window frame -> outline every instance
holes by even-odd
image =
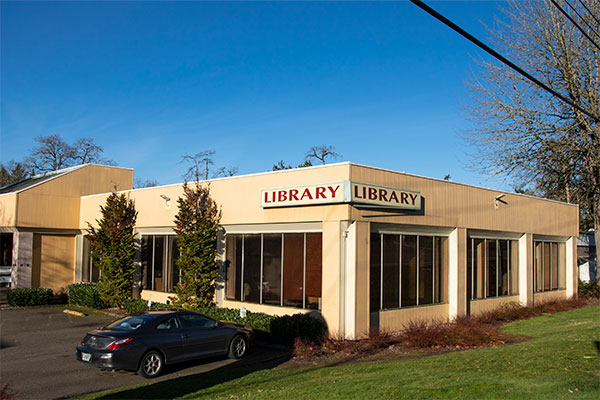
[[[467,301],[473,301],[498,298],[501,297],[519,296],[519,287],[518,282],[510,282],[513,275],[513,267],[517,268],[517,280],[518,276],[519,263],[517,262],[515,266],[512,266],[513,252],[513,244],[517,243],[517,257],[518,255],[518,240],[505,237],[493,237],[478,235],[469,235],[467,238],[467,261],[470,257],[471,263],[471,282],[467,282],[467,287],[471,289],[470,297],[467,289]],[[483,273],[483,298],[476,297],[476,285],[475,264],[477,259],[476,252],[475,240],[482,240],[484,252],[483,257],[484,262]],[[496,295],[490,297],[488,287],[488,272],[489,268],[488,263],[489,259],[488,254],[488,241],[495,241],[496,285]],[[501,269],[499,259],[501,250],[500,242],[506,242],[507,282],[507,295],[500,294],[500,285],[499,287]],[[513,288],[517,289],[515,293],[510,293]],[[469,254],[469,246],[471,250],[471,254]],[[467,262],[467,269],[470,267]],[[469,275],[467,270],[467,279]]]
[[[561,245],[566,247],[566,242],[555,240],[538,240],[534,239],[532,255],[533,259],[533,275],[532,279],[533,291],[535,293],[542,293],[558,291],[566,289],[566,251],[564,251],[564,259],[563,266],[565,270],[563,274],[563,282],[560,282],[561,278]],[[550,259],[549,270],[550,274],[549,289],[545,289],[545,255],[546,245],[549,245],[549,253]],[[537,256],[536,252],[538,243],[542,245],[541,254],[541,290],[537,290],[538,281],[539,277],[537,273]],[[556,280],[556,288],[553,288],[553,278]],[[556,260],[554,260],[554,248],[556,248]],[[556,276],[553,277],[553,271],[556,270]],[[557,262],[554,269],[553,261]]]

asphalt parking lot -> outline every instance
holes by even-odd
[[[0,310],[0,385],[8,384],[20,399],[49,399],[66,398],[87,393],[141,384],[150,382],[132,372],[101,370],[95,367],[78,362],[75,358],[75,348],[80,342],[86,332],[104,325],[116,318],[102,314],[92,314],[82,317],[63,313],[64,307],[38,308],[6,309]],[[289,359],[289,351],[277,347],[259,343],[246,359],[238,361],[220,357],[196,361],[167,368],[164,374],[151,382],[159,382],[196,374],[201,374],[218,369],[231,369],[232,373],[239,366],[257,365],[257,369],[262,369],[264,365],[283,362]]]

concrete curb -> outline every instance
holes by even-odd
[[[64,313],[77,316],[83,317],[88,315],[82,312],[72,310],[68,309],[64,309],[63,312]]]

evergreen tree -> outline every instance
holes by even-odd
[[[131,297],[133,288],[134,260],[135,249],[134,244],[134,228],[137,216],[137,212],[133,201],[123,194],[119,195],[112,193],[107,199],[105,205],[100,207],[102,218],[96,221],[99,227],[95,228],[88,223],[90,239],[91,252],[95,263],[99,264],[100,279],[98,284],[102,300],[107,304],[113,307],[121,306],[124,300]]]
[[[177,295],[176,305],[193,308],[199,306],[205,306],[214,304],[215,288],[215,282],[218,272],[218,266],[216,261],[217,245],[217,235],[221,213],[217,205],[210,195],[210,185],[202,185],[197,180],[191,184],[185,182],[183,186],[183,197],[178,198],[178,205],[179,211],[175,218],[175,229],[180,255],[176,262],[180,272],[180,283],[174,288]]]

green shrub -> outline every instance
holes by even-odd
[[[590,281],[586,283],[580,280],[578,287],[578,291],[579,295],[588,298],[600,298],[600,283],[596,281]]]
[[[326,333],[327,328],[324,321],[306,314],[299,314],[289,316],[281,316],[272,320],[270,328],[271,333],[274,339],[283,343],[289,344],[293,344],[296,338],[308,341],[318,342],[322,340]]]
[[[7,290],[7,301],[10,306],[32,306],[47,305],[51,303],[53,294],[52,290],[47,288],[19,288]]]
[[[76,305],[98,309],[106,308],[107,306],[101,299],[98,286],[94,283],[75,283],[77,284],[72,284],[67,287],[68,304]]]
[[[218,308],[214,306],[197,307],[196,311],[217,320],[233,322],[250,326],[256,331],[260,331],[269,333],[272,320],[278,317],[262,313],[254,313],[247,310],[245,318],[240,318],[240,309],[224,308]]]
[[[124,300],[123,304],[123,308],[130,314],[143,312],[148,310],[148,301],[143,299],[137,298],[139,299],[128,299]],[[151,310],[164,310],[173,309],[175,307],[162,303],[151,302]]]

